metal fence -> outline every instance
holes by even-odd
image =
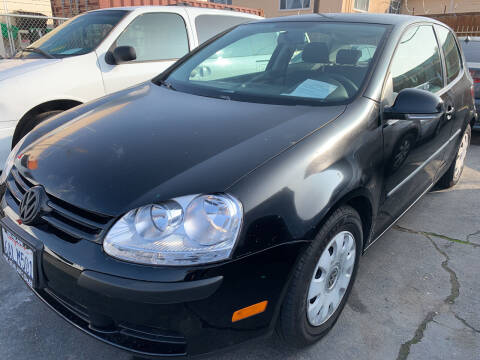
[[[0,26],[1,30],[0,47],[0,56],[4,58],[12,57],[19,51],[27,47],[35,41],[61,24],[69,18],[50,17],[33,15],[19,14],[0,14]]]

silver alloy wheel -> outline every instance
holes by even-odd
[[[326,322],[338,308],[345,294],[352,277],[355,262],[356,248],[356,243],[353,234],[347,231],[342,231],[334,236],[323,251],[315,268],[309,288],[307,298],[307,318],[311,325],[318,326]]]
[[[456,183],[460,177],[463,169],[466,156],[470,141],[470,133],[467,131],[465,131],[460,144],[455,163],[454,174],[453,178]]]

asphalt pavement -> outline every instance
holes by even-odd
[[[276,337],[253,341],[224,353],[206,358],[207,360],[282,359],[365,360],[444,359],[480,360],[480,133],[476,132],[473,138],[462,180],[453,189],[430,192],[421,200],[363,256],[355,286],[347,305],[334,329],[320,342],[308,348],[300,350],[289,349]],[[133,360],[132,356],[95,340],[68,325],[35,297],[18,276],[4,261],[0,259],[0,360],[94,359]]]

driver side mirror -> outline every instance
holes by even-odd
[[[116,65],[135,60],[136,58],[136,52],[134,47],[130,46],[118,46],[112,51],[108,51],[105,57],[105,60],[108,64],[112,65]]]
[[[425,90],[410,88],[400,90],[392,107],[385,107],[384,112],[384,119],[388,120],[391,119],[410,120],[414,118],[417,119],[423,115],[426,117],[439,116],[445,112],[445,108],[443,100],[438,96]]]

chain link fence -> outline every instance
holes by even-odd
[[[0,57],[7,58],[12,57],[19,51],[25,48],[64,22],[69,18],[51,17],[22,14],[0,14],[0,26],[1,30],[0,47]]]

